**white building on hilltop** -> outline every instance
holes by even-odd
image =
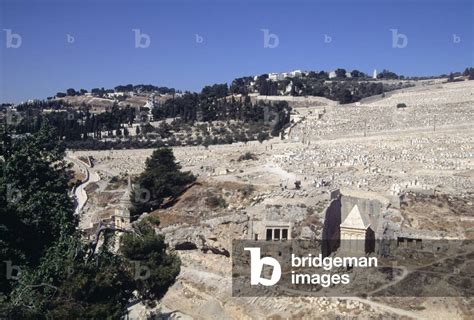
[[[373,74],[372,78],[373,76],[373,79],[377,79],[377,71],[378,70],[374,69]]]
[[[282,73],[270,73],[268,76],[270,80],[275,81],[283,80],[284,78],[284,74]]]
[[[274,73],[269,73],[268,76],[269,80],[275,81],[279,81],[283,80],[288,77],[302,77],[303,73],[301,70],[294,70],[290,72]]]
[[[301,77],[303,74],[304,73],[300,70],[295,70],[291,72],[290,71],[290,75],[293,77]]]

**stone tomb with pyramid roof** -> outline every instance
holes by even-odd
[[[332,196],[334,204],[329,212],[331,216],[326,215],[327,222],[324,227],[328,229],[325,233],[325,239],[332,239],[339,243],[337,251],[344,253],[349,253],[357,255],[363,255],[375,251],[375,239],[381,239],[384,233],[384,214],[389,206],[389,202],[386,198],[374,193],[365,193],[349,190],[340,190]],[[334,248],[328,250],[333,253]]]
[[[370,223],[367,215],[363,215],[360,211],[357,204],[355,204],[349,213],[340,225],[340,238],[341,242],[339,250],[342,252],[346,252],[359,255],[365,255],[366,251],[366,240],[368,237],[368,233],[373,232],[370,228]]]

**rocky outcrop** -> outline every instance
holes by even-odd
[[[243,213],[233,213],[201,221],[200,224],[186,226],[180,225],[173,225],[159,230],[165,235],[165,240],[168,244],[170,248],[177,250],[200,250],[206,253],[209,252],[230,257],[230,252],[219,240],[223,236],[216,233],[220,226],[231,225],[229,224],[242,225],[242,230],[244,229],[249,219],[247,215]]]

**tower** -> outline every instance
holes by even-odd
[[[129,229],[131,226],[131,220],[130,209],[133,205],[131,199],[132,191],[131,180],[128,176],[128,183],[127,188],[125,192],[119,202],[119,207],[115,210],[114,217],[113,221],[116,228],[125,229]]]
[[[373,74],[373,79],[377,79],[377,71],[378,70],[374,69]]]

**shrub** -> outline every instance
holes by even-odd
[[[239,161],[254,160],[258,160],[257,156],[254,154],[250,152],[246,152],[246,153],[240,156],[237,160],[237,161],[241,162]]]
[[[214,208],[218,207],[222,208],[226,208],[228,205],[224,198],[221,196],[212,195],[206,198],[206,204],[210,207]]]
[[[239,190],[243,197],[247,197],[252,194],[255,190],[254,186],[250,184],[249,184],[239,189]]]
[[[257,140],[261,143],[265,140],[269,138],[269,136],[268,132],[259,132],[257,136]]]
[[[152,215],[148,215],[144,220],[152,225],[157,226],[161,225],[160,224],[160,220],[158,216]]]

